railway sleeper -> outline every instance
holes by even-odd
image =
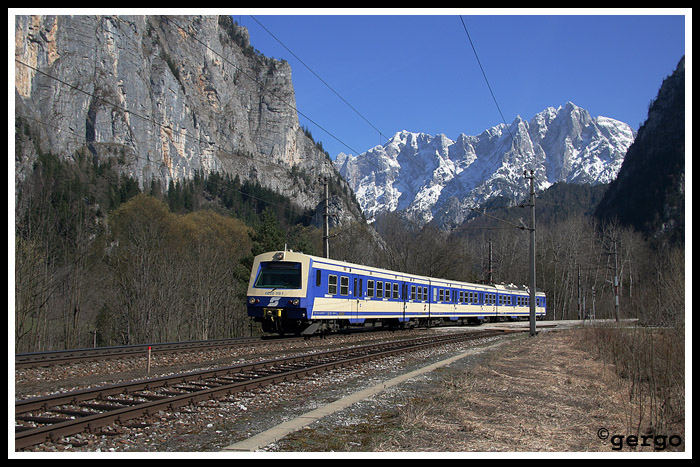
[[[47,425],[51,425],[64,422],[70,421],[73,419],[61,417],[35,416],[29,415],[22,415],[20,416],[15,416],[16,420],[32,422]]]
[[[62,409],[55,408],[57,409],[51,409],[50,412],[81,417],[91,415],[93,415],[97,412],[91,412],[82,410],[70,409],[66,409],[60,408]]]
[[[110,398],[105,400],[107,400],[107,401],[128,406],[135,406],[143,404],[146,401],[140,401],[129,399],[114,399]]]
[[[218,387],[222,385],[221,383],[211,382],[207,383],[195,382],[190,382],[192,383],[188,383],[188,384],[202,388],[206,389],[211,388]]]
[[[167,396],[158,394],[134,394],[138,397],[140,397],[146,399],[150,401],[154,401],[166,399],[170,397],[171,396]]]
[[[118,409],[123,408],[123,406],[110,404],[91,402],[83,402],[78,404],[81,407],[91,408],[96,410],[103,411],[109,411]]]
[[[166,389],[161,391],[161,394],[164,394],[170,396],[178,396],[186,394],[189,394],[189,391],[178,391],[170,389]]]
[[[174,386],[175,389],[179,389],[190,393],[201,391],[202,389],[201,387],[181,386]]]

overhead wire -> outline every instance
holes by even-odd
[[[175,21],[168,17],[164,17],[166,21],[171,23],[187,34],[194,40],[221,58],[230,65],[238,69],[239,72],[264,87],[264,84],[256,78],[248,74],[239,66],[233,63],[220,53],[210,47],[205,43],[200,40],[189,31],[181,26]],[[353,148],[339,138],[334,134],[322,126],[317,122],[301,111],[296,105],[292,105],[283,98],[273,92],[268,90],[269,94],[277,98],[285,105],[301,115],[318,127],[338,142],[352,151],[357,152],[357,150]]]
[[[165,124],[147,116],[129,109],[125,107],[65,81],[38,68],[15,58],[15,62],[30,69],[75,91],[86,95],[125,113],[138,117],[179,136],[188,137],[201,143],[219,148],[224,152],[234,154],[240,157],[254,160],[251,156],[224,147],[213,141],[203,139],[193,135],[185,135],[180,131],[169,124]],[[194,40],[199,43],[237,69],[240,73],[254,81],[264,88],[264,84],[244,71],[221,54],[204,43],[170,18],[164,17],[165,21],[172,23],[179,29],[189,35]],[[290,104],[270,90],[266,91],[291,108],[302,115],[351,150],[356,151],[334,135],[303,113],[297,107]],[[55,126],[28,116],[21,116],[59,131],[63,131],[60,127]],[[90,144],[86,137],[80,135],[68,129],[68,131],[81,140],[75,140],[77,144]],[[270,202],[238,190],[241,193],[251,198],[279,207],[284,207]],[[273,165],[289,170],[289,167],[270,161],[265,160],[259,161],[267,165]],[[156,162],[134,154],[134,158],[142,160],[152,164]],[[300,215],[308,219],[312,219],[316,216],[302,215]],[[116,16],[117,20],[124,23],[122,19]]]
[[[317,78],[329,89],[344,103],[366,122],[369,125],[378,132],[380,136],[387,140],[389,139],[373,124],[353,106],[329,84],[303,61],[300,57],[296,54],[283,42],[276,36],[254,16],[250,15],[252,19],[272,37],[285,49],[293,56],[308,70]]]
[[[480,60],[475,46],[462,15],[459,16],[459,17],[468,40],[474,53],[475,57],[483,76],[492,98],[500,115],[504,125],[510,136],[513,144],[515,143],[515,139],[506,121],[500,106],[486,74],[485,70]],[[519,229],[524,230],[525,228],[496,217],[488,215],[484,212],[483,214],[505,223],[510,224]],[[495,152],[498,153],[507,140],[504,140]],[[469,208],[473,211],[480,212],[477,210]]]

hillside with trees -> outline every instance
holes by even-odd
[[[162,187],[155,181],[142,191],[135,179],[120,174],[113,158],[102,161],[86,153],[76,153],[71,162],[49,154],[40,155],[30,175],[18,186],[15,216],[15,347],[17,352],[37,351],[92,346],[94,331],[98,346],[229,337],[249,334],[251,330],[245,311],[245,292],[253,256],[261,252],[285,247],[314,254],[320,245],[320,232],[314,225],[313,213],[303,211],[287,198],[250,181],[242,183],[237,178],[217,173],[198,174],[192,179]]]
[[[638,230],[648,237],[669,241],[678,244],[684,244],[685,210],[684,196],[685,192],[685,61],[683,57],[674,72],[665,79],[656,98],[650,102],[648,118],[639,130],[637,137],[628,151],[617,178],[610,186],[596,211],[596,217],[604,222],[615,221]]]

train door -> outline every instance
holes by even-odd
[[[428,286],[428,293],[429,291],[428,298],[428,323],[430,323],[431,315],[431,303],[437,300],[432,295],[436,293],[432,286],[431,282],[429,279]]]
[[[406,322],[406,311],[407,303],[408,289],[408,285],[406,282],[402,282],[401,285],[401,297],[400,297],[402,305],[402,322]]]
[[[363,282],[362,278],[354,277],[353,280],[353,286],[352,309],[352,318],[359,319],[362,313],[363,303],[364,297],[363,290]]]

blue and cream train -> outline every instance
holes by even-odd
[[[288,251],[261,253],[254,260],[247,292],[247,314],[260,323],[265,332],[308,334],[339,329],[352,326],[380,325],[403,327],[419,324],[434,325],[442,323],[465,324],[505,318],[529,317],[529,289],[512,286],[475,284],[414,275]],[[544,293],[536,292],[536,315],[539,319],[546,313],[546,298]]]

